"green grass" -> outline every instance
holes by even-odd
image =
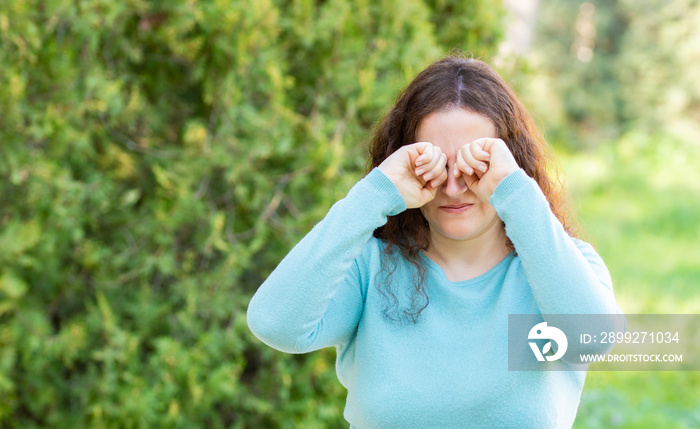
[[[582,238],[592,243],[604,259],[612,275],[617,301],[625,313],[700,314],[700,150],[700,146],[636,136],[591,153],[560,156],[566,174],[569,199],[581,225]],[[639,371],[619,372],[589,371],[575,425],[576,428],[700,428],[700,372],[648,372]]]

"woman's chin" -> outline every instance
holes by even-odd
[[[468,240],[474,237],[475,235],[473,230],[462,227],[456,228],[446,228],[435,231],[446,238],[459,241]]]

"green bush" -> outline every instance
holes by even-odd
[[[364,143],[377,119],[415,72],[454,47],[488,56],[500,38],[500,8],[485,0],[422,0],[345,1],[275,0],[193,1],[26,0],[0,4],[0,316],[0,427],[341,427],[345,391],[335,378],[333,349],[305,356],[284,355],[261,344],[247,330],[245,312],[250,296],[288,250],[360,176],[364,166]]]

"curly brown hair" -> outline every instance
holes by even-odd
[[[547,144],[527,111],[515,93],[496,71],[483,61],[462,56],[454,56],[437,61],[418,74],[400,95],[394,107],[377,125],[370,147],[368,171],[378,166],[389,156],[404,145],[415,143],[416,131],[423,118],[434,112],[458,108],[464,109],[487,117],[494,123],[498,137],[505,142],[520,167],[537,182],[549,202],[552,211],[570,235],[575,236],[573,225],[566,202],[563,184],[556,178],[551,178],[547,171],[556,165]],[[419,253],[429,249],[429,227],[420,210],[416,208],[407,210],[395,216],[390,216],[386,224],[374,230],[374,236],[385,242],[382,265],[387,274],[386,283],[378,285],[379,290],[387,301],[384,311],[385,316],[393,320],[409,319],[415,322],[419,314],[429,304],[429,298],[424,288],[425,269]],[[396,250],[415,267],[415,279],[409,308],[399,309],[399,301],[391,287],[391,275],[396,267]],[[507,239],[506,245],[513,251],[513,244]]]

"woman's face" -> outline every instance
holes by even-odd
[[[420,208],[423,215],[428,222],[430,229],[431,239],[437,239],[436,234],[448,239],[457,240],[468,240],[480,237],[486,233],[501,231],[502,225],[495,211],[491,205],[480,201],[474,193],[468,189],[462,177],[454,178],[453,174],[457,153],[462,146],[479,138],[488,137],[497,138],[495,125],[489,118],[460,108],[433,112],[422,120],[416,132],[416,141],[426,141],[438,146],[447,157],[448,180],[439,187],[434,199]]]

